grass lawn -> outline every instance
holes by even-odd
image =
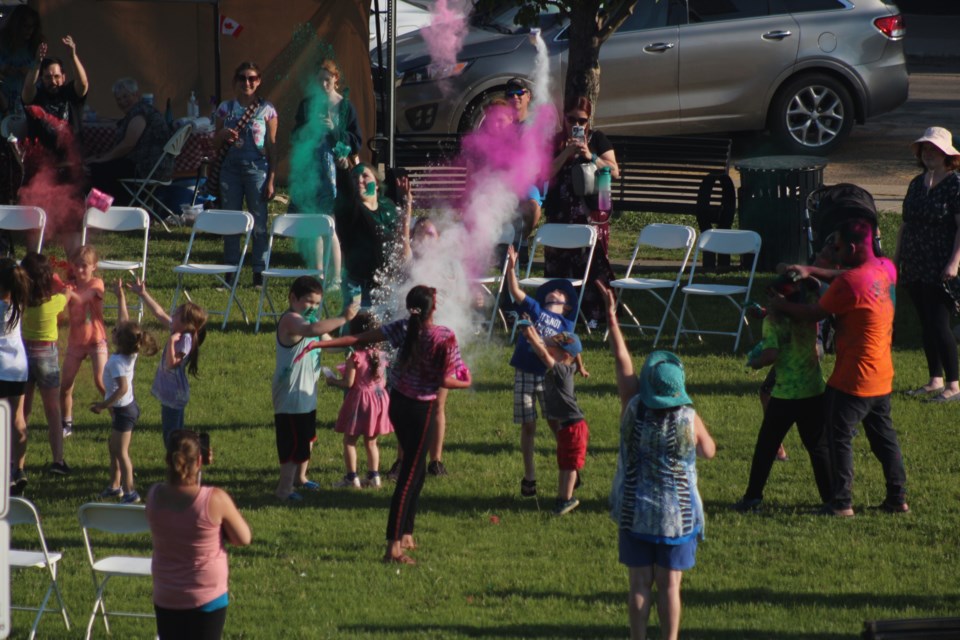
[[[231,599],[225,636],[242,638],[626,638],[626,570],[617,562],[616,531],[606,511],[618,444],[618,410],[612,360],[598,335],[584,337],[589,379],[579,381],[578,393],[592,432],[578,510],[562,519],[552,516],[556,469],[552,439],[544,426],[538,441],[539,500],[520,498],[519,428],[512,424],[512,373],[505,339],[472,342],[465,348],[476,382],[472,389],[450,394],[445,460],[450,476],[426,479],[417,525],[416,568],[381,565],[386,516],[393,485],[360,492],[328,489],[343,474],[340,439],[332,430],[342,395],[329,387],[319,390],[319,439],[313,455],[312,477],[325,487],[296,506],[279,505],[273,497],[277,474],[270,391],[274,360],[273,322],[257,336],[235,312],[226,331],[213,328],[203,349],[187,417],[188,427],[211,432],[216,459],[203,481],[229,490],[253,529],[254,544],[230,551]],[[856,637],[868,619],[957,615],[960,605],[957,582],[960,445],[956,408],[894,396],[893,415],[906,459],[912,514],[898,517],[869,510],[885,497],[881,472],[863,437],[856,439],[855,519],[845,520],[813,516],[818,500],[806,456],[794,431],[785,440],[791,460],[774,465],[761,514],[741,515],[728,508],[743,493],[761,412],[756,392],[764,374],[744,368],[747,338],[739,355],[730,354],[732,340],[684,341],[678,351],[686,362],[690,395],[719,445],[715,460],[700,462],[700,489],[707,509],[707,531],[695,567],[684,577],[682,637],[710,639],[835,639]],[[57,617],[49,614],[39,628],[41,637],[80,638],[94,595],[76,513],[107,484],[109,419],[84,410],[97,396],[87,367],[77,381],[75,435],[66,442],[66,456],[75,472],[65,479],[42,472],[51,459],[37,405],[31,432],[26,496],[38,504],[51,548],[64,551],[60,581],[77,630],[67,634]],[[158,357],[139,361],[135,389],[143,412],[131,449],[141,492],[163,477],[159,406],[149,392]],[[925,367],[912,308],[903,295],[899,306],[895,358],[898,390],[925,382]],[[147,282],[157,299],[169,303],[173,290],[172,267],[181,260],[188,232],[152,233]],[[108,588],[108,604],[130,611],[150,609],[150,581],[117,579]],[[13,602],[38,602],[44,589],[39,570],[12,577]],[[626,216],[614,229],[614,255],[627,258],[643,216]],[[112,619],[114,638],[153,638],[153,622]],[[226,296],[203,282],[193,294],[206,307],[224,303]],[[134,251],[135,242],[110,240],[100,244],[103,258]],[[638,364],[650,349],[650,337],[626,333]],[[246,269],[239,298],[253,315],[257,301]],[[33,614],[14,612],[12,637],[25,637]],[[392,463],[396,441],[390,436],[382,443],[383,469]],[[221,254],[218,243],[204,243],[199,250],[212,260]],[[29,534],[14,528],[14,545],[31,545]],[[697,317],[707,324],[722,313],[704,307]],[[885,238],[895,238],[895,219],[884,216]],[[272,288],[275,300],[285,300],[285,286]],[[162,339],[166,332],[151,319],[146,323]],[[331,367],[340,357],[330,353],[323,360]],[[95,636],[106,636],[99,621]]]

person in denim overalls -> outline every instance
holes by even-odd
[[[234,77],[235,98],[221,103],[216,112],[215,146],[231,145],[221,165],[220,174],[221,208],[229,210],[242,210],[244,200],[254,219],[251,262],[253,270],[253,283],[255,287],[261,287],[268,242],[267,227],[267,202],[273,198],[276,163],[276,139],[278,115],[274,105],[256,96],[261,80],[260,68],[253,62],[243,62],[237,67]],[[224,238],[224,258],[227,263],[236,264],[240,261],[240,236],[229,236]],[[258,99],[259,107],[242,131],[238,132],[237,126],[249,106]]]

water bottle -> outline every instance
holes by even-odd
[[[598,207],[600,211],[608,212],[612,210],[611,179],[611,172],[609,167],[603,167],[598,170],[597,184],[598,194]]]
[[[194,91],[192,90],[188,101],[187,114],[188,118],[195,119],[199,117],[199,107],[197,99]]]

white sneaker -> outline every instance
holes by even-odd
[[[361,489],[361,482],[359,477],[355,476],[352,480],[345,475],[341,480],[334,483],[333,486],[335,488],[348,488]]]
[[[362,482],[362,486],[366,488],[380,489],[382,485],[381,477],[379,473],[372,476],[368,475]]]

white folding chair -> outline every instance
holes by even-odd
[[[218,280],[221,285],[229,290],[229,297],[225,311],[207,309],[208,315],[213,314],[223,315],[222,329],[226,326],[233,303],[235,302],[243,315],[245,322],[249,322],[247,315],[236,295],[236,287],[249,243],[254,220],[250,213],[242,211],[209,210],[200,214],[194,223],[184,259],[182,264],[173,268],[177,276],[177,284],[171,307],[171,314],[176,307],[182,291],[189,300],[190,297],[184,286],[183,280],[185,275],[195,275],[212,276]],[[191,254],[197,233],[203,233],[222,236],[243,235],[244,239],[238,264],[205,263],[191,262]],[[224,276],[229,274],[233,277],[228,281]]]
[[[677,318],[671,307],[690,258],[695,243],[696,233],[694,229],[688,226],[658,223],[653,223],[644,227],[639,235],[624,278],[613,280],[609,286],[616,292],[617,308],[622,308],[630,317],[632,324],[625,324],[617,320],[620,326],[637,328],[642,334],[644,329],[657,329],[652,347],[656,348],[669,314]],[[642,246],[672,251],[678,254],[682,251],[683,255],[680,265],[673,279],[635,277],[631,275]],[[622,299],[625,291],[646,291],[664,306],[664,312],[658,325],[643,325]],[[669,296],[665,300],[657,291],[670,289]]]
[[[39,514],[34,504],[23,498],[12,496],[9,500],[9,508],[6,520],[11,526],[29,524],[35,527],[39,540],[40,550],[23,550],[10,548],[8,556],[10,568],[23,569],[33,568],[44,569],[49,573],[49,585],[39,607],[11,605],[12,609],[37,612],[29,636],[31,640],[36,636],[36,631],[44,613],[60,612],[67,630],[71,628],[69,616],[57,579],[57,563],[62,559],[62,552],[49,552],[41,524]],[[47,608],[51,595],[55,595],[60,608]]]
[[[291,279],[303,276],[314,276],[323,282],[325,274],[329,268],[329,258],[330,252],[326,250],[332,240],[335,228],[334,220],[330,215],[309,213],[279,215],[273,221],[269,238],[264,270],[261,274],[263,279],[258,306],[255,333],[259,332],[262,316],[278,317],[282,313],[277,311],[268,291],[268,279],[273,278],[284,278]],[[321,269],[307,268],[271,268],[272,250],[276,236],[291,238],[313,238],[322,240],[327,257]],[[270,307],[269,313],[263,309],[265,299]]]
[[[506,331],[509,331],[508,324],[500,307],[508,266],[508,259],[505,253],[498,273],[485,276],[472,280],[472,284],[479,286],[492,302],[492,310],[489,318],[484,320],[479,326],[488,325],[487,338],[491,339],[498,315]],[[516,225],[512,222],[504,225],[496,246],[511,245],[517,250],[519,237]]]
[[[588,249],[586,268],[582,277],[578,278],[566,278],[572,286],[580,288],[580,294],[577,301],[575,317],[583,319],[580,312],[583,296],[583,290],[597,242],[597,228],[590,225],[566,224],[544,224],[537,232],[530,248],[530,253],[525,277],[518,282],[522,288],[535,290],[544,284],[555,278],[548,277],[530,277],[537,249],[542,246],[563,249]],[[586,331],[590,334],[590,329],[585,320]]]
[[[100,271],[126,271],[135,276],[139,270],[139,280],[145,280],[145,271],[149,239],[149,215],[144,209],[133,207],[111,207],[105,212],[93,207],[87,210],[84,217],[81,244],[87,244],[88,229],[112,232],[130,232],[137,231],[143,233],[143,242],[142,255],[136,260],[99,260],[97,266]],[[137,307],[138,321],[142,320],[143,310],[143,303],[140,299]]]
[[[156,195],[156,190],[162,186],[169,186],[172,182],[172,178],[160,179],[156,177],[167,156],[177,157],[181,154],[192,130],[193,125],[189,123],[177,130],[165,145],[163,153],[145,178],[131,178],[119,180],[121,184],[131,197],[130,205],[135,206],[141,206],[148,211],[162,224],[165,230],[169,231],[163,216],[157,210],[164,210],[168,216],[172,216],[174,220],[178,219],[176,214],[165,205]]]
[[[684,298],[673,347],[675,350],[682,333],[695,333],[709,335],[726,335],[735,336],[734,352],[737,351],[743,327],[746,323],[745,311],[751,290],[761,245],[761,236],[754,231],[713,229],[704,232],[700,238],[691,268],[688,284],[681,288]],[[727,299],[738,312],[738,322],[736,331],[731,332],[717,331],[706,331],[699,329],[684,329],[684,319],[688,311],[688,301],[691,296],[721,297]],[[732,284],[718,284],[695,282],[697,258],[705,251],[727,255],[752,254],[749,276],[746,285]],[[738,302],[734,297],[743,294],[742,302]]]
[[[37,232],[35,251],[39,254],[42,249],[46,219],[46,214],[44,210],[36,206],[2,205],[0,209],[0,229],[10,231],[26,232],[33,231]]]
[[[96,558],[91,541],[90,530],[117,535],[129,535],[147,533],[149,529],[144,506],[100,503],[86,503],[79,508],[79,518],[95,589],[95,602],[87,625],[85,637],[89,640],[98,612],[102,614],[105,630],[110,633],[108,614],[120,617],[153,618],[155,614],[115,611],[107,611],[104,600],[105,588],[112,577],[148,577],[152,575],[151,566],[152,558],[148,556],[112,555],[100,558]]]

